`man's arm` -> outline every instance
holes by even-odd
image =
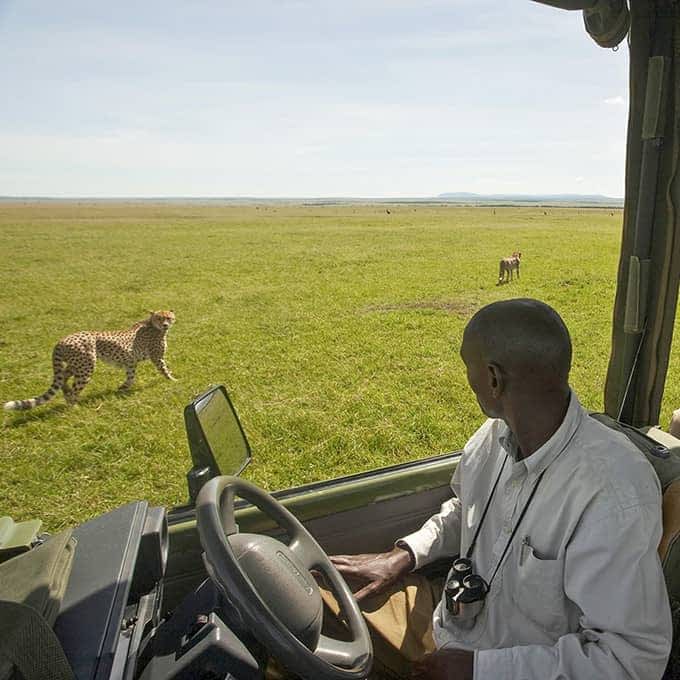
[[[452,555],[459,553],[460,535],[460,503],[458,498],[453,498],[442,504],[440,512],[429,519],[420,530],[398,540],[391,551],[377,554],[343,555],[330,556],[331,560],[341,574],[365,585],[354,593],[356,599],[360,600],[368,596],[377,594],[385,590],[415,568],[420,567],[441,556]]]
[[[397,544],[402,543],[407,545],[415,559],[414,568],[419,568],[441,557],[451,557],[460,553],[461,521],[461,504],[458,497],[453,497],[443,503],[439,512],[426,521],[421,529],[399,540]],[[456,488],[456,473],[451,487]]]
[[[564,579],[566,596],[581,609],[579,633],[563,635],[554,646],[533,645],[491,650],[480,650],[475,653],[475,678],[550,680],[561,678],[597,678],[603,680],[658,680],[662,677],[670,648],[672,630],[667,592],[657,552],[661,531],[660,508],[654,503],[617,510],[606,516],[583,521],[567,548]]]
[[[431,517],[419,530],[396,541],[393,549],[389,552],[373,554],[347,555],[338,555],[329,557],[340,573],[365,585],[354,593],[356,599],[360,600],[369,595],[374,595],[383,591],[414,569],[421,567],[439,557],[457,555],[460,550],[460,539],[461,505],[458,497],[460,490],[460,465],[457,465],[450,485],[455,496],[441,504],[440,512]]]

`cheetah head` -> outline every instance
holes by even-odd
[[[150,321],[153,327],[161,331],[167,331],[175,322],[175,313],[171,310],[161,310],[159,311],[150,311]]]

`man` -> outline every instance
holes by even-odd
[[[662,531],[660,486],[652,467],[626,438],[589,417],[570,388],[571,342],[565,325],[555,310],[537,300],[517,299],[493,303],[477,312],[464,330],[461,352],[470,386],[488,419],[468,442],[451,483],[455,495],[418,531],[399,540],[390,553],[332,557],[338,569],[348,577],[361,580],[364,586],[354,595],[362,602],[380,647],[388,647],[401,661],[383,661],[397,676],[454,680],[592,680],[658,680],[663,675],[672,637],[670,609],[657,549]],[[453,588],[437,602],[424,578],[410,573],[438,558],[469,555],[475,573],[484,579],[487,591],[470,619],[457,614]],[[431,632],[422,633],[423,611],[434,608]]]

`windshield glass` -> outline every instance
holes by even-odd
[[[534,296],[554,306],[567,322],[574,343],[573,386],[586,407],[602,409],[621,228],[627,105],[627,45],[615,52],[597,47],[583,30],[582,16],[527,2],[425,2],[131,4],[7,3],[0,5],[0,84],[8,96],[0,112],[2,149],[0,223],[3,238],[1,400],[25,400],[45,393],[53,378],[50,354],[57,341],[75,332],[127,330],[154,310],[173,310],[177,321],[168,332],[165,361],[176,383],[148,361],[139,364],[133,389],[118,391],[126,372],[99,361],[75,408],[66,405],[60,390],[50,403],[8,415],[0,449],[5,472],[0,479],[0,512],[20,519],[39,515],[54,530],[138,497],[165,506],[185,502],[189,458],[182,420],[183,406],[210,384],[226,385],[254,453],[247,477],[271,490],[457,450],[483,421],[458,353],[464,324],[482,304],[507,297]],[[521,251],[520,277],[498,286],[499,260]],[[680,399],[672,384],[663,420]]]

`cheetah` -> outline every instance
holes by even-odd
[[[515,251],[512,256],[501,259],[499,265],[499,276],[497,285],[511,281],[513,277],[513,271],[516,270],[518,280],[520,277],[520,270],[521,252]]]
[[[132,325],[129,329],[120,331],[85,331],[71,334],[57,342],[52,354],[54,377],[50,388],[40,396],[29,399],[9,401],[4,404],[4,410],[28,410],[50,401],[61,388],[68,404],[75,404],[80,393],[92,377],[97,359],[126,369],[126,379],[119,389],[128,390],[134,382],[137,363],[149,358],[163,375],[170,380],[175,380],[165,362],[164,357],[167,347],[166,335],[176,318],[172,310],[151,312],[149,317]],[[73,384],[69,385],[69,378],[73,378]]]

